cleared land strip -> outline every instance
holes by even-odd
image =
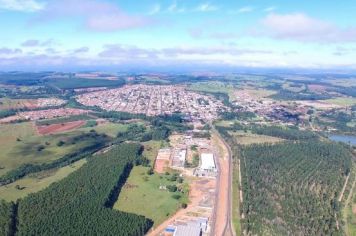
[[[338,200],[340,203],[342,199],[347,185],[350,175],[349,173],[346,179],[340,195]]]

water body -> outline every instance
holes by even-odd
[[[330,139],[334,141],[346,143],[346,144],[350,144],[350,143],[354,146],[356,146],[356,136],[350,135],[341,135],[331,134],[333,135],[329,135],[329,139]]]

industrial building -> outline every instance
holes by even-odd
[[[217,170],[213,153],[202,153],[201,156],[201,164],[200,169],[203,171],[214,172],[218,171]]]

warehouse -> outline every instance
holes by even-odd
[[[201,164],[200,169],[204,171],[212,172],[216,172],[217,171],[216,167],[213,153],[202,153],[201,156]]]

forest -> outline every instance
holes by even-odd
[[[289,128],[282,131],[276,128],[247,127],[236,123],[231,127],[215,127],[232,148],[234,160],[240,159],[241,167],[241,187],[243,195],[240,209],[242,230],[248,235],[345,235],[342,229],[343,223],[341,213],[341,205],[338,198],[347,176],[351,170],[352,163],[351,159],[352,155],[346,146],[332,142],[323,142],[312,136],[308,132]],[[255,129],[255,133],[261,133],[273,136],[282,137],[287,141],[275,144],[265,144],[239,145],[229,131],[245,130],[251,132],[250,128]]]
[[[244,216],[242,223],[244,229],[250,234],[266,235],[343,235],[341,228],[340,206],[337,199],[351,167],[351,154],[343,146],[333,143],[325,143],[318,141],[309,141],[296,143],[288,142],[271,145],[264,144],[247,146],[240,149],[243,200],[241,212]]]
[[[111,209],[113,204],[116,200],[123,185],[132,167],[132,163],[140,156],[142,149],[140,145],[132,143],[130,144],[120,144],[105,154],[97,155],[89,159],[87,163],[80,169],[61,181],[53,184],[43,191],[30,195],[18,203],[18,210],[17,221],[18,219],[17,235],[143,235],[152,225],[152,221],[144,217],[133,214],[117,211]]]
[[[8,203],[4,201],[0,200],[0,235],[12,235],[13,233],[13,223],[12,219],[14,207],[13,209],[13,203]]]

